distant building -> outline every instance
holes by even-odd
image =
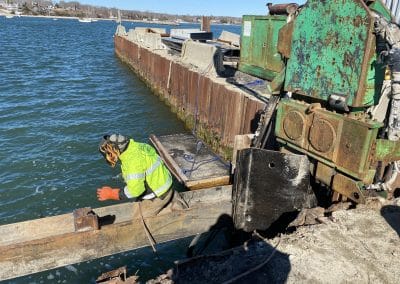
[[[0,7],[1,7],[9,11],[10,12],[14,12],[14,13],[18,11],[19,9],[19,4],[9,4],[5,2],[7,1],[0,1]]]

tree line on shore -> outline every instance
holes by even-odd
[[[1,1],[5,4],[18,4],[18,11],[26,15],[43,15],[54,16],[77,17],[106,18],[116,18],[118,13],[118,8],[112,8],[82,4],[77,1],[70,1],[72,2],[62,1],[57,2],[45,0],[27,0]],[[200,21],[202,15],[176,15],[147,11],[121,10],[121,12],[123,19],[132,20],[164,21],[179,22],[196,22]],[[236,24],[241,22],[241,19],[236,17],[218,16],[211,16],[211,19],[215,22],[231,24]]]

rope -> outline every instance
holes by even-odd
[[[151,233],[146,224],[142,213],[141,202],[138,202],[139,210],[143,227],[149,242],[151,246],[154,253],[157,253],[157,251],[155,247],[156,243]]]

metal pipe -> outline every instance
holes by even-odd
[[[298,9],[299,5],[295,3],[281,4],[279,4],[267,3],[267,5],[269,12],[270,15],[287,15],[292,14]]]

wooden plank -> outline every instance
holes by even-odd
[[[0,247],[11,244],[20,243],[37,239],[45,238],[46,237],[60,235],[68,233],[75,232],[74,221],[73,214],[64,214],[56,216],[38,219],[0,226],[0,236],[2,236],[0,240]],[[129,203],[122,203],[120,204],[94,209],[95,213],[99,216],[107,216],[105,215],[115,216],[114,223],[119,223],[131,220],[132,218],[130,209],[132,205]]]
[[[12,236],[0,244],[0,281],[72,264],[143,247],[149,245],[148,240],[139,219],[132,219],[133,203],[125,203],[117,205],[100,208],[92,210],[101,218],[108,216],[115,218],[114,223],[107,225],[103,224],[99,230],[95,230],[80,232],[71,231],[73,224],[72,214],[66,214],[58,216],[0,226],[0,235],[8,231]],[[231,186],[227,186],[182,193],[182,198],[189,204],[189,209],[173,211],[169,209],[163,210],[158,216],[146,218],[146,223],[157,243],[164,242],[189,236],[208,231],[222,215],[231,215]],[[37,235],[32,234],[28,236],[30,231],[36,233],[42,229],[46,231]],[[12,242],[12,237],[17,237],[16,242]],[[59,224],[61,218],[67,219]],[[67,229],[61,229],[65,224]],[[18,236],[22,231],[23,237]]]
[[[199,180],[189,181],[185,183],[187,187],[191,190],[195,190],[213,187],[225,185],[229,184],[230,180],[230,177],[228,176],[221,176],[223,177],[219,177],[206,179]]]

